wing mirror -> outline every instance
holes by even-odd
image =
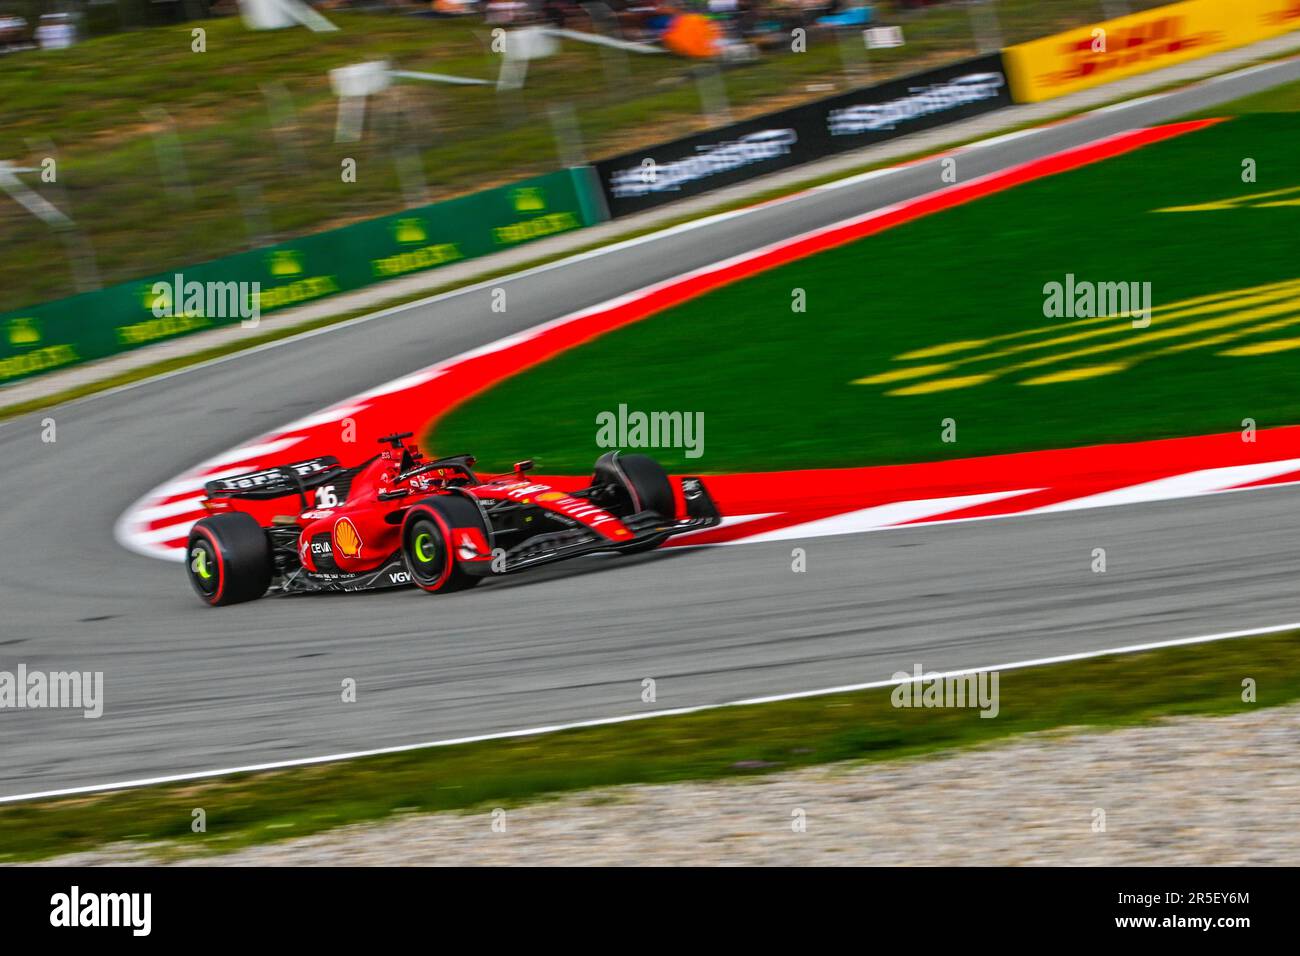
[[[522,477],[525,472],[532,469],[535,463],[531,458],[514,463],[514,474],[518,477]]]

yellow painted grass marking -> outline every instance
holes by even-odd
[[[912,351],[895,356],[893,361],[907,361],[939,357],[960,351],[964,351],[985,346],[1005,336],[1001,336],[990,339],[968,340],[945,343]],[[1017,335],[1023,333],[1011,333]]]
[[[977,374],[949,376],[895,388],[886,395],[915,395],[971,387],[1012,373],[1128,349],[1144,349],[1156,342],[1196,336],[1226,328],[1232,331],[1174,344],[1115,362],[1091,364],[1032,377],[1019,384],[1035,385],[1080,380],[1119,372],[1149,358],[1219,345],[1251,335],[1274,331],[1300,322],[1300,278],[1222,292],[1215,292],[1152,308],[1152,315],[1160,314],[1163,328],[1136,330],[1139,334],[1012,363]],[[1127,317],[1116,323],[1117,316],[1106,316],[1005,334],[987,339],[955,342],[905,353],[894,360],[960,351],[1039,334],[1114,322],[1109,327],[1089,329],[954,359],[948,362],[890,370],[854,380],[851,384],[884,385],[951,372],[962,366],[993,361],[1131,331],[1131,322]],[[1256,324],[1259,320],[1279,315],[1287,316],[1282,321]],[[1183,320],[1207,315],[1215,317],[1188,323]],[[1261,306],[1245,310],[1242,306]]]
[[[1117,316],[1110,315],[1077,320],[1066,323],[1037,327],[980,339],[944,343],[907,352],[894,357],[894,361],[908,361],[945,356],[957,351],[966,351],[1003,342],[1076,328],[1083,328],[1113,321]],[[1229,300],[1228,304],[1245,305],[1275,297],[1271,293],[1283,294],[1292,291],[1300,293],[1300,279],[1292,279],[1239,289],[1214,292],[1167,304],[1153,307],[1152,315],[1192,309],[1212,303]],[[1178,312],[1165,318],[1173,318],[1196,312]],[[959,361],[976,361],[975,357]]]
[[[1272,284],[1270,291],[1253,295],[1239,296],[1222,302],[1188,300],[1162,307],[1169,310],[1163,317],[1161,324],[1250,305],[1281,300],[1281,304],[1244,312],[1234,311],[1215,319],[1157,331],[1141,330],[1142,334],[1128,337],[1124,340],[1048,356],[995,372],[997,374],[1016,368],[1032,367],[1096,353],[1147,345],[1154,340],[1196,334],[1207,329],[1243,323],[1300,307],[1300,280],[1289,280],[1284,283]],[[1126,317],[1110,327],[1074,333],[953,360],[948,366],[966,365],[1005,358],[1029,352],[1071,344],[1130,331],[1132,321]],[[1118,317],[1108,316],[1094,321],[1113,321]],[[1069,326],[1057,326],[1039,331],[1050,331]],[[1160,310],[1152,308],[1153,317]]]
[[[1300,186],[1291,186],[1283,189],[1197,204],[1167,207],[1154,210],[1156,212],[1183,212],[1214,211],[1247,208],[1258,200],[1300,192]],[[1256,208],[1300,204],[1300,200],[1282,202],[1256,203]]]
[[[1156,331],[1142,330],[1142,334],[1133,337],[1145,345],[1155,341],[1191,336],[1203,332],[1247,324],[1258,319],[1295,311],[1300,308],[1300,301],[1288,301],[1280,304],[1226,315],[1181,327]],[[999,375],[1011,371],[1042,367],[1049,364],[1110,352],[1131,346],[1133,342],[1107,343],[1026,361],[997,371]]]
[[[1020,385],[1040,385],[1093,377],[1125,370],[1140,362],[1161,356],[1176,354],[1196,349],[1212,347],[1252,335],[1280,330],[1300,323],[1300,315],[1294,314],[1284,320],[1261,324],[1230,332],[1188,342],[1178,343],[1145,355],[1136,356],[1127,363],[1104,366],[1092,366],[1044,375],[1022,381]],[[1263,354],[1268,351],[1282,351],[1282,348],[1270,349],[1262,347],[1271,343],[1261,343],[1258,352],[1236,350],[1232,353],[1222,352],[1218,354]],[[1249,349],[1253,346],[1247,346],[1242,349]]]
[[[1115,363],[1111,364],[1088,366],[1055,372],[1021,381],[1017,384],[1028,386],[1052,384],[1088,379],[1121,372],[1129,368],[1131,363]]]
[[[992,379],[994,375],[973,375],[971,376],[937,379],[888,391],[886,395],[916,395],[964,388],[983,384]]]
[[[1236,357],[1268,354],[1300,348],[1300,338],[1289,338],[1269,341],[1242,346],[1223,351],[1217,354]]]
[[[1198,348],[1212,347],[1253,335],[1277,331],[1300,323],[1300,317],[1294,315],[1279,321],[1265,323],[1195,341],[1175,344],[1159,351],[1155,355],[1176,354]]]
[[[892,370],[855,380],[851,383],[868,385],[888,384],[893,382],[932,375],[947,371],[953,368],[952,364],[939,364],[935,365],[916,366]]]
[[[856,378],[849,384],[856,385],[888,385],[898,381],[906,381],[910,378],[920,378],[945,372],[952,368],[952,364],[944,365],[914,365],[910,368],[895,368],[888,372],[881,372],[877,375],[869,375],[865,378]]]
[[[903,353],[894,357],[894,361],[910,361],[919,359],[936,358],[960,351],[964,351],[993,345],[997,343],[1062,330],[1068,328],[1094,325],[1110,321],[1113,316],[1106,316],[1080,320],[1060,325],[1038,327],[1000,335],[980,340],[970,340],[946,343]],[[972,357],[961,361],[974,361]]]

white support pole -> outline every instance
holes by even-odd
[[[339,28],[302,0],[239,0],[242,19],[249,30],[280,29],[300,24],[315,32],[335,32]]]
[[[24,167],[17,167],[5,161],[0,161],[0,188],[32,214],[50,226],[58,228],[72,225],[72,220],[61,211],[29,187],[18,178],[18,173],[40,173],[39,169]]]
[[[967,7],[978,52],[982,54],[994,52],[1001,49],[1003,44],[996,8],[995,0],[966,0]]]

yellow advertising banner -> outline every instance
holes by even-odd
[[[1300,0],[1186,0],[1142,12],[1079,28],[1007,48],[1003,53],[1013,98],[1018,102],[1040,101],[1205,56],[1300,28]]]

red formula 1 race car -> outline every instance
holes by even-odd
[[[189,534],[186,562],[188,576],[200,599],[212,606],[240,603],[274,592],[360,591],[414,584],[430,592],[462,590],[493,574],[510,573],[599,550],[635,553],[656,548],[673,535],[718,525],[721,516],[698,476],[672,480],[651,457],[610,452],[597,459],[590,486],[567,492],[525,477],[533,462],[518,462],[512,475],[476,476],[473,456],[461,455],[429,460],[405,441],[410,433],[383,437],[384,452],[349,469],[330,456],[208,482],[204,506],[211,514],[197,522]]]

